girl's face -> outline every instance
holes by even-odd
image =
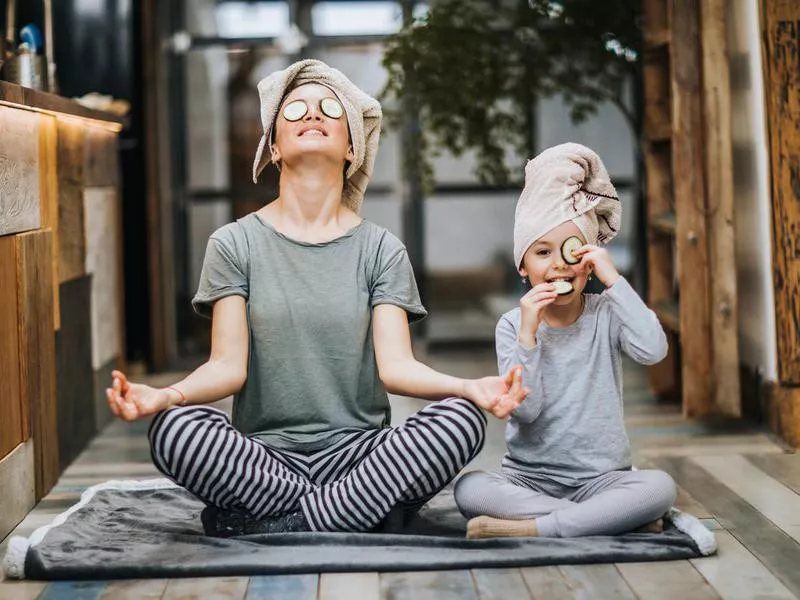
[[[347,116],[335,93],[328,87],[314,82],[300,86],[291,91],[282,102],[274,124],[275,134],[272,150],[274,161],[291,161],[300,155],[321,154],[330,157],[333,161],[343,163],[353,160],[354,156],[350,142]],[[305,102],[306,112],[298,119],[298,101]],[[286,107],[295,103],[287,112]]]
[[[587,283],[589,273],[581,262],[571,265],[566,262],[562,255],[561,248],[564,241],[573,236],[578,237],[585,245],[586,241],[580,230],[572,221],[568,221],[539,238],[525,253],[523,259],[523,265],[518,269],[521,275],[528,278],[532,287],[545,282],[552,282],[558,280],[565,280],[571,282],[573,286],[573,291],[556,299],[553,304],[557,306],[565,306],[580,300],[580,296]]]

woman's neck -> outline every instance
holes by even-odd
[[[273,202],[258,211],[275,229],[294,239],[314,243],[328,241],[340,236],[360,222],[360,217],[342,205],[343,180],[341,172],[318,169],[283,169],[280,179],[280,196]]]
[[[544,317],[546,323],[550,326],[556,328],[561,328],[569,326],[578,320],[583,312],[585,304],[585,297],[582,292],[574,301],[562,306],[550,305],[546,307]]]

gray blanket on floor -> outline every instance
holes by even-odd
[[[602,536],[573,539],[520,538],[516,539],[465,540],[465,521],[454,505],[451,488],[445,489],[418,513],[402,534],[350,533],[295,533],[246,536],[228,539],[204,537],[199,517],[203,505],[185,490],[171,486],[160,489],[116,489],[109,483],[87,491],[78,505],[57,518],[53,525],[35,532],[29,539],[17,538],[11,541],[5,562],[7,576],[46,580],[73,579],[155,578],[363,571],[433,570],[684,559],[701,555],[691,537],[671,527],[659,534],[634,533],[620,536]]]

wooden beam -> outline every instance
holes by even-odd
[[[671,49],[673,134],[672,147],[673,173],[683,174],[674,180],[676,223],[677,266],[680,294],[680,322],[683,388],[683,414],[689,418],[708,414],[712,407],[712,366],[709,306],[710,294],[708,277],[709,269],[706,221],[707,206],[704,187],[702,120],[703,101],[700,70],[699,21],[699,0],[674,0],[672,10],[672,38]]]
[[[34,462],[33,441],[29,440],[14,448],[10,453],[0,457],[0,509],[0,539],[6,537],[25,517],[33,509],[35,502]]]
[[[772,188],[772,222],[773,230],[772,249],[778,355],[778,375],[780,383],[786,385],[800,385],[800,55],[800,4],[792,0],[764,0],[765,71]],[[800,420],[796,425],[800,435]]]
[[[57,123],[55,117],[43,115],[40,119],[39,151],[40,155],[40,188],[41,222],[42,228],[49,228],[52,232],[52,253],[53,297],[54,330],[60,329],[59,281],[59,233],[57,154]]]
[[[713,377],[712,411],[736,417],[741,416],[738,339],[736,257],[734,222],[733,166],[731,130],[731,100],[725,0],[704,0],[701,4],[702,51],[703,59],[703,99],[706,188],[709,207],[708,218],[708,255],[713,276],[710,276],[710,298],[711,346]]]
[[[0,235],[7,235],[39,228],[41,221],[39,185],[39,158],[38,142],[40,120],[39,115],[22,110],[3,108],[0,112]]]
[[[84,185],[84,156],[85,128],[82,123],[58,117],[57,124],[58,221],[59,233],[59,284],[84,276],[86,251],[83,191]]]
[[[19,336],[17,319],[18,311],[17,276],[17,264],[15,236],[0,236],[0,380],[4,389],[0,398],[0,459],[31,436],[26,422],[21,401],[20,380]]]
[[[763,390],[764,404],[764,419],[772,431],[773,431],[794,448],[800,448],[800,388],[784,386],[772,383],[766,383]]]
[[[673,257],[673,238],[655,234],[654,227],[661,216],[671,211],[673,203],[671,169],[671,153],[669,144],[647,144],[645,159],[647,178],[646,186],[648,222],[650,229],[648,233],[648,290],[647,299],[651,306],[674,300],[675,294],[675,274],[672,267]]]
[[[652,306],[675,306],[676,276],[674,266],[674,237],[676,229],[672,175],[671,139],[672,135],[671,77],[669,44],[670,40],[671,0],[644,0],[645,45],[650,49],[645,53],[643,64],[644,96],[645,108],[643,149],[646,174],[647,246],[647,301]],[[661,398],[679,397],[681,392],[680,370],[679,321],[677,306],[674,311],[656,311],[668,335],[669,351],[667,358],[648,370],[650,388],[655,395]]]
[[[166,369],[177,354],[174,277],[172,241],[172,207],[169,201],[170,187],[163,174],[170,172],[170,155],[164,149],[168,148],[168,125],[162,117],[167,113],[164,96],[164,73],[162,54],[156,25],[163,11],[156,0],[142,0],[141,5],[143,78],[142,88],[144,92],[143,107],[144,129],[146,188],[147,250],[148,259],[150,323],[150,352],[151,366],[156,370]]]
[[[56,401],[56,373],[55,338],[53,320],[53,235],[50,229],[15,235],[17,262],[19,355],[20,369],[20,390],[19,401],[28,414],[29,425],[34,444],[36,498],[40,499],[55,485],[60,474],[59,464]]]

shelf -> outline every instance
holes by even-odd
[[[678,304],[675,300],[667,300],[656,303],[652,308],[665,328],[679,334],[680,328],[680,316]]]
[[[656,52],[665,49],[670,45],[671,37],[669,29],[663,29],[645,35],[644,48],[646,52]]]
[[[21,86],[8,82],[0,81],[0,104],[51,114],[58,116],[64,115],[89,120],[115,130],[119,130],[126,122],[124,118],[107,112],[90,109],[69,98]]]
[[[645,136],[648,142],[655,143],[669,141],[672,137],[672,127],[670,122],[662,122],[657,124],[646,127]]]
[[[649,226],[652,231],[670,236],[674,236],[676,232],[676,217],[674,213],[668,212],[649,217]]]

